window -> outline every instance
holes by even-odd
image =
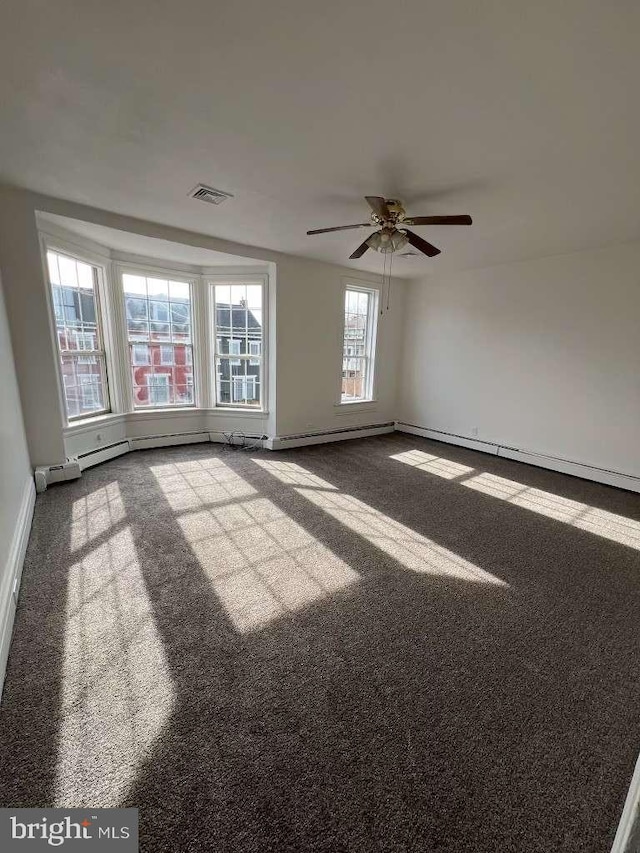
[[[262,346],[260,341],[249,340],[249,353],[252,357],[249,363],[253,365],[260,363],[261,348]]]
[[[242,341],[240,339],[232,338],[229,343],[229,352],[235,356],[240,355],[241,351],[241,345]],[[233,366],[239,366],[241,363],[240,359],[234,359],[236,358],[230,360],[230,364]]]
[[[373,399],[373,380],[377,310],[377,292],[348,286],[345,291],[343,353],[341,392],[341,403],[348,403]]]
[[[83,407],[87,409],[94,410],[100,406],[100,397],[98,384],[93,379],[91,376],[80,376],[80,387],[82,403]]]
[[[149,351],[149,347],[145,344],[132,344],[132,363],[135,365],[145,365],[150,364]]]
[[[98,268],[50,249],[47,253],[47,264],[53,304],[55,327],[67,419],[71,420],[110,411],[105,352],[102,333],[98,284]]]
[[[154,405],[167,406],[170,401],[169,374],[147,374],[147,381],[150,403]]]
[[[216,384],[216,404],[222,406],[261,408],[263,404],[263,282],[249,281],[245,282],[212,284],[215,331],[214,373]]]
[[[232,380],[233,402],[243,404],[252,402],[256,397],[256,376],[234,376]]]
[[[132,380],[134,408],[140,408],[194,405],[193,355],[191,289],[189,283],[124,272],[122,279],[125,302],[129,361]]]

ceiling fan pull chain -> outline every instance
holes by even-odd
[[[390,259],[388,279],[387,290],[387,302],[386,309],[388,313],[390,306],[390,301],[392,281],[392,271],[393,257],[393,253],[391,253]]]

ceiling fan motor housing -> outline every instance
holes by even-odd
[[[404,247],[408,242],[407,234],[395,228],[389,228],[385,227],[371,235],[366,241],[370,248],[382,253],[392,253]]]
[[[439,249],[406,227],[417,225],[472,225],[472,218],[468,215],[443,216],[437,215],[407,217],[402,201],[395,199],[389,199],[379,196],[364,196],[371,210],[370,223],[365,223],[310,230],[308,235],[378,226],[378,230],[372,234],[350,255],[350,259],[359,259],[370,248],[382,253],[394,253],[409,243],[427,257],[434,257],[440,253]],[[402,229],[397,228],[402,225]]]

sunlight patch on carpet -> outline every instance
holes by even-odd
[[[164,494],[171,509],[179,512],[197,509],[206,505],[223,503],[236,500],[257,494],[256,490],[220,460],[213,458],[153,466],[150,468]]]
[[[175,517],[186,541],[195,555],[235,628],[242,633],[260,629],[275,620],[281,618],[358,581],[359,574],[266,498],[259,497],[258,492],[220,460],[216,459],[196,463],[156,466],[152,470],[162,491],[176,513]],[[304,483],[318,485],[323,481],[295,468],[282,469],[295,480],[305,474]],[[224,489],[224,499],[219,498],[218,488]]]
[[[392,455],[390,458],[420,469],[446,479],[454,479],[462,475],[469,474],[475,470],[472,467],[466,466],[459,463],[415,449]]]
[[[470,582],[509,586],[504,581],[464,559],[354,497],[341,493],[325,492],[296,488],[296,491],[353,531],[387,554],[409,570],[426,574],[446,576]]]
[[[116,806],[144,760],[150,755],[151,749],[173,708],[174,692],[161,638],[158,633],[137,557],[131,530],[127,526],[69,568],[61,697],[62,702],[55,800],[56,805],[87,807],[93,805]]]
[[[273,621],[327,596],[357,581],[358,574],[268,499],[258,498],[243,503],[211,508],[201,512],[185,514],[177,519],[185,537],[237,630],[243,632],[259,629]]]
[[[336,487],[295,463],[286,461],[255,459],[253,461],[259,466],[270,473],[280,481],[292,485],[303,486],[309,488],[335,489]]]
[[[124,520],[126,513],[118,483],[112,482],[74,501],[72,507],[71,523],[70,550],[74,552],[108,531],[120,522]]]
[[[527,486],[523,484],[488,473],[482,473],[461,483],[467,487],[515,505],[633,548],[640,550],[640,522],[551,493]]]

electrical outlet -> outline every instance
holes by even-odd
[[[96,436],[96,441],[97,443],[101,443],[102,439],[102,437],[100,433],[99,432]]]

